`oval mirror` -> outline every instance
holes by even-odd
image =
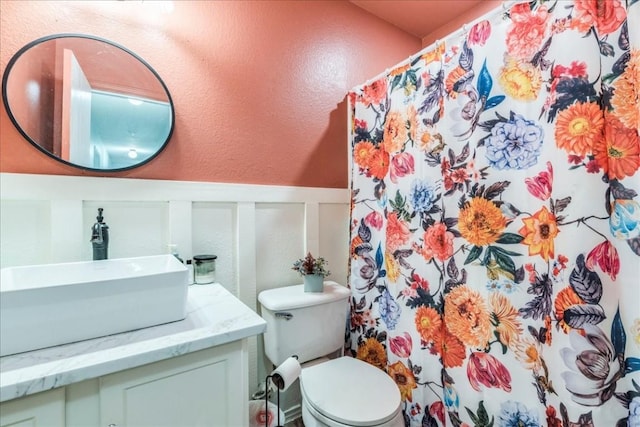
[[[41,151],[61,162],[87,170],[104,171],[118,171],[134,168],[150,161],[164,149],[173,131],[174,119],[174,108],[168,89],[157,73],[141,58],[129,50],[115,43],[93,36],[70,34],[59,34],[38,39],[21,48],[10,60],[4,73],[2,85],[3,102],[11,120],[23,136]]]

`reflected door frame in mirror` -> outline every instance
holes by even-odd
[[[96,36],[80,34],[55,34],[32,41],[19,50],[10,60],[3,75],[2,84],[3,103],[10,119],[22,136],[40,151],[62,163],[85,170],[103,172],[128,170],[146,164],[164,150],[172,136],[175,120],[174,106],[168,89],[158,73],[142,58],[124,46]]]

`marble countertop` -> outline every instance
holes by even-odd
[[[0,402],[55,388],[204,349],[260,334],[266,330],[266,322],[252,310],[219,284],[206,285],[193,285],[188,288],[187,316],[184,320],[114,335],[7,356],[0,358]]]

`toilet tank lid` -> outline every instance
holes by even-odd
[[[262,306],[267,309],[273,311],[288,310],[310,306],[324,304],[341,300],[346,300],[350,295],[349,289],[333,281],[324,281],[324,292],[304,292],[304,285],[299,285],[289,286],[271,289],[260,292],[258,299]]]

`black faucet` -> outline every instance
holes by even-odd
[[[108,249],[109,237],[108,230],[109,228],[107,224],[103,222],[103,215],[102,217],[103,208],[98,208],[97,222],[92,226],[91,241],[93,248],[93,260],[103,260],[108,259]]]

